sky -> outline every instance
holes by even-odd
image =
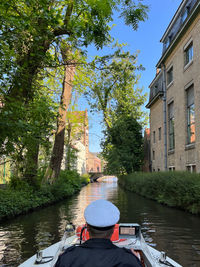
[[[162,44],[159,42],[174,15],[182,0],[143,0],[143,3],[148,5],[150,9],[148,14],[148,18],[145,22],[141,22],[137,31],[133,31],[132,27],[125,26],[122,20],[116,17],[114,22],[116,25],[112,30],[111,35],[119,41],[119,43],[128,43],[128,50],[132,52],[140,51],[138,58],[138,64],[142,64],[145,70],[141,72],[141,77],[139,82],[139,86],[143,88],[144,93],[147,92],[149,96],[149,86],[151,82],[154,78],[156,73],[156,65],[161,56],[162,52]],[[89,112],[89,107],[84,99],[80,97],[78,105],[80,110],[88,109],[89,129],[89,150],[92,152],[101,152],[100,143],[102,137],[103,139],[101,120],[102,122],[102,114],[96,114],[94,115]],[[88,49],[88,53],[90,56],[94,56],[100,53],[101,55],[105,53],[105,49],[97,52],[93,46]],[[145,104],[147,104],[148,100],[148,95],[147,100]],[[146,109],[144,104],[143,109]]]

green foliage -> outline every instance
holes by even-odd
[[[114,174],[131,173],[135,171],[139,171],[142,164],[143,154],[143,145],[142,130],[142,126],[138,123],[136,119],[128,114],[120,114],[118,118],[114,121],[111,127],[107,129],[106,134],[106,140],[102,144],[104,149],[103,153],[104,157],[107,162],[107,168],[110,173]]]
[[[66,163],[67,170],[72,170],[76,169],[77,157],[77,155],[78,149],[77,149],[73,147],[72,148],[71,141],[73,140],[70,140],[70,143],[66,144],[67,152],[66,158],[67,164]]]
[[[110,28],[108,24],[113,20],[113,11],[118,9],[120,16],[125,19],[126,25],[132,25],[135,30],[139,22],[146,19],[147,6],[141,5],[141,1],[135,1],[131,0],[127,1],[121,0],[116,1],[110,0],[103,0],[99,1],[93,0],[78,1],[64,0],[60,1],[38,0],[38,2],[21,0],[17,1],[11,1],[1,0],[0,7],[0,28],[1,32],[0,41],[1,60],[0,65],[0,83],[4,86],[3,90],[7,92],[11,89],[12,93],[21,87],[22,90],[17,93],[18,96],[23,95],[26,100],[31,99],[35,91],[32,84],[38,73],[45,66],[54,66],[57,58],[57,50],[51,54],[49,49],[61,43],[65,40],[74,47],[86,47],[92,43],[98,48],[102,47],[110,41]]]
[[[90,175],[86,173],[82,175],[81,176],[81,184],[84,184],[85,185],[89,183],[90,181]]]
[[[171,207],[176,207],[190,212],[194,214],[200,214],[200,174],[194,174],[187,172],[164,172],[144,173],[140,173],[136,172],[126,176],[121,176],[119,179],[119,184],[128,190],[135,192],[143,196],[157,201],[160,203],[167,205]]]
[[[58,180],[52,185],[47,184],[43,185],[39,188],[32,187],[25,182],[23,182],[19,179],[13,177],[11,183],[6,189],[2,190],[0,188],[0,220],[10,217],[13,217],[17,215],[22,214],[40,207],[45,206],[68,197],[72,195],[80,189],[82,184],[82,179],[79,174],[74,171],[63,171],[60,176]]]
[[[101,57],[96,57],[95,59],[89,67],[93,67],[93,71],[91,71],[91,76],[93,76],[93,83],[89,89],[84,93],[93,111],[102,111],[105,127],[104,133],[106,138],[104,142],[102,142],[103,152],[103,156],[107,163],[107,172],[114,174],[118,174],[129,173],[140,170],[140,166],[142,165],[142,148],[143,140],[141,130],[142,132],[142,127],[145,123],[145,118],[146,114],[140,109],[146,99],[146,95],[142,93],[142,89],[137,86],[139,77],[136,73],[144,68],[141,66],[137,66],[137,54],[133,54],[124,51],[124,45],[116,43],[112,46],[115,50],[113,54]]]
[[[74,187],[75,188],[80,189],[81,185],[81,181],[80,176],[75,170],[68,170],[66,171],[61,171],[58,179],[57,183],[65,184],[65,183]]]
[[[50,148],[50,144],[49,139],[52,134],[54,127],[53,123],[55,118],[55,110],[56,106],[50,98],[50,97],[46,95],[46,91],[41,89],[35,96],[34,100],[28,105],[22,105],[17,99],[15,103],[10,103],[9,110],[8,112],[1,112],[1,118],[0,123],[2,127],[2,133],[0,137],[0,142],[4,144],[0,148],[0,154],[10,158],[12,163],[12,167],[15,176],[22,177],[24,176],[28,166],[34,169],[34,162],[33,157],[37,161],[36,159],[39,155],[39,148],[43,151],[44,155]],[[37,173],[37,165],[36,168]]]
[[[143,94],[142,89],[137,86],[139,78],[139,75],[135,74],[139,71],[143,70],[143,66],[137,66],[137,54],[132,54],[123,50],[123,45],[115,43],[113,47],[115,50],[113,54],[101,57],[96,57],[94,61],[89,67],[93,66],[94,70],[91,74],[93,82],[88,90],[84,93],[93,111],[100,111],[103,113],[104,121],[106,127],[111,127],[112,123],[118,116],[119,112],[128,114],[132,115],[136,119],[141,121],[145,118],[146,113],[141,110],[141,107],[144,103],[146,99],[146,94]]]
[[[27,183],[25,180],[20,179],[20,178],[15,176],[11,176],[10,179],[9,183],[8,185],[11,190],[15,190],[22,191],[26,189],[30,189],[31,188]]]
[[[78,111],[74,111],[74,110],[71,112],[67,112],[66,121],[66,129],[65,140],[65,144],[67,148],[66,158],[67,164],[67,169],[70,170],[76,168],[77,159],[77,155],[78,149],[74,146],[74,142],[75,142],[81,139],[82,134],[83,136],[84,127],[88,126],[86,124],[86,122],[85,113]]]
[[[2,184],[8,182],[10,178],[10,171],[11,161],[8,159],[4,158],[0,158],[0,184]]]
[[[51,136],[55,126],[55,109],[56,111],[55,97],[58,90],[53,89],[56,93],[52,93],[52,88],[46,87],[47,79],[51,74],[58,84],[59,78],[55,79],[57,70],[51,72],[48,70],[64,64],[61,60],[61,52],[63,44],[68,45],[74,52],[76,48],[82,49],[93,43],[97,48],[101,48],[109,43],[111,39],[109,23],[113,20],[113,12],[117,10],[119,15],[124,19],[127,25],[132,25],[133,29],[137,29],[138,23],[146,19],[147,6],[141,4],[141,0],[119,0],[115,1],[111,0],[90,0],[78,1],[68,0],[54,1],[44,0],[30,1],[24,0],[12,1],[0,0],[0,54],[1,58],[0,65],[0,111],[1,115],[0,122],[0,155],[9,156],[15,164],[15,171],[14,175],[17,177],[25,177],[30,180],[30,184],[34,184],[34,178],[37,174],[39,151],[44,150],[49,151],[50,145],[49,139]],[[70,64],[74,64],[73,58],[68,58],[65,63]],[[62,73],[64,69],[60,68],[58,72]]]

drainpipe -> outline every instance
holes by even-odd
[[[163,70],[163,113],[164,129],[164,168],[166,172],[168,170],[167,165],[167,111],[166,94],[166,68],[164,63],[162,64]]]

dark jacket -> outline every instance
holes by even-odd
[[[124,248],[120,248],[115,245],[108,239],[103,239],[97,238],[99,239],[90,239],[83,244],[79,246],[74,246],[70,247],[61,255],[59,257],[56,263],[55,267],[142,267],[141,263],[133,253],[129,250]]]

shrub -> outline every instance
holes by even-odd
[[[197,174],[185,172],[177,172],[165,172],[143,173],[133,173],[129,175],[125,176],[121,176],[118,181],[120,185],[126,189],[139,194],[146,197],[157,201],[160,203],[167,205],[171,207],[177,207],[185,210],[190,212],[194,214],[200,214],[200,174]]]
[[[15,176],[11,176],[10,178],[9,185],[8,183],[9,188],[15,190],[20,190],[18,191],[26,189],[30,187],[25,180],[21,179],[20,178]]]
[[[64,170],[66,171],[61,171],[59,177],[57,181],[58,184],[64,184],[71,185],[76,188],[79,189],[80,189],[81,185],[81,179],[79,174],[74,170]]]
[[[90,175],[86,173],[82,175],[81,175],[80,179],[81,177],[81,184],[85,185],[89,183],[90,181]]]
[[[81,189],[82,179],[79,174],[75,171],[62,171],[59,177],[53,185],[46,184],[38,187],[32,187],[22,180],[18,178],[14,177],[12,178],[10,183],[6,189],[0,189],[0,220],[18,215],[35,209],[39,207],[45,206],[68,197],[72,195],[79,190]]]

